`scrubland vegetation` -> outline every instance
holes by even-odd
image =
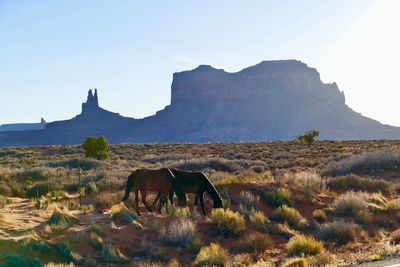
[[[367,141],[337,142],[315,141],[308,142],[234,143],[127,145],[109,145],[109,159],[99,160],[85,157],[84,150],[79,146],[0,148],[0,266],[254,266],[343,266],[393,257],[400,253],[400,201],[399,197],[400,159],[400,141]],[[203,172],[212,180],[223,199],[223,208],[212,209],[213,201],[205,194],[206,217],[193,207],[194,195],[189,195],[189,208],[168,207],[162,214],[150,213],[141,205],[142,217],[135,214],[133,198],[127,203],[121,203],[127,176],[137,168],[158,168],[163,167],[178,168]],[[148,194],[148,202],[152,203],[156,195]]]

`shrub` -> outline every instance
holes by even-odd
[[[306,219],[304,219],[298,211],[294,208],[289,207],[285,205],[283,205],[283,206],[276,209],[273,215],[272,219],[278,222],[285,223],[289,224],[288,225],[297,229],[304,227],[307,223]]]
[[[171,223],[162,237],[166,242],[172,245],[185,247],[189,247],[197,238],[196,231],[196,227],[194,223],[189,219],[179,219]]]
[[[331,190],[340,191],[352,190],[357,191],[376,192],[380,192],[383,194],[388,195],[394,193],[395,189],[394,185],[390,182],[384,180],[380,180],[364,178],[358,175],[350,174],[350,175],[334,177],[328,179],[327,185]]]
[[[42,267],[43,265],[44,264],[35,259],[27,259],[23,257],[19,256],[11,255],[7,255],[6,257],[6,261],[7,265],[5,266],[14,267],[28,266],[31,267]]]
[[[334,256],[327,251],[324,251],[316,255],[308,257],[307,260],[310,266],[332,266],[331,264],[334,262],[335,258]]]
[[[75,267],[75,264],[71,262],[71,263],[66,264],[62,263],[56,263],[50,262],[46,264],[45,263],[44,267]]]
[[[208,247],[203,247],[197,255],[195,260],[194,263],[195,266],[224,266],[228,259],[229,255],[228,251],[216,243],[211,243]]]
[[[52,227],[66,227],[71,225],[77,222],[78,220],[75,216],[70,213],[66,208],[62,209],[61,209],[56,206],[51,216],[47,221],[47,224]]]
[[[335,215],[345,217],[356,218],[360,212],[365,210],[368,204],[368,194],[360,192],[356,192],[350,191],[340,195],[337,199],[336,198],[332,204],[333,211]]]
[[[388,149],[384,149],[386,150],[381,150],[369,152],[365,152],[359,155],[353,155],[338,161],[330,163],[322,170],[321,174],[324,176],[341,176],[353,173],[356,174],[366,174],[370,175],[375,173],[380,170],[395,170],[400,164],[400,152]]]
[[[314,195],[321,190],[323,185],[321,176],[315,172],[311,171],[303,171],[299,172],[295,172],[297,173],[289,172],[285,173],[279,178],[278,182],[282,184],[282,183],[291,184],[296,184],[302,187],[303,192],[310,196]]]
[[[276,189],[274,188],[262,193],[261,196],[268,204],[274,207],[279,207],[283,205],[293,206],[293,202],[291,194],[287,189],[281,188]]]
[[[330,242],[339,245],[343,245],[353,241],[364,234],[363,231],[359,225],[351,222],[348,222],[341,220],[324,224],[319,228],[316,234],[317,238],[326,242]]]
[[[256,233],[250,235],[247,240],[247,243],[250,249],[255,252],[258,253],[264,252],[267,248],[271,247],[272,243],[272,241],[269,235],[268,234],[260,233]]]
[[[104,136],[99,136],[98,138],[94,137],[88,137],[84,142],[82,145],[83,150],[84,149],[86,158],[87,157],[91,157],[100,160],[109,158],[109,146],[108,142],[105,138]]]
[[[53,191],[61,191],[63,188],[62,184],[60,182],[56,182],[52,181],[50,183],[46,182],[41,182],[37,183],[32,186],[26,191],[25,196],[28,198],[32,198],[41,197],[41,196]]]
[[[248,210],[254,209],[259,205],[260,197],[255,195],[248,191],[241,191],[237,200],[238,205],[242,205],[242,207]]]
[[[286,246],[287,250],[289,254],[295,256],[306,255],[306,256],[319,254],[324,248],[323,243],[319,241],[317,241],[314,237],[310,236],[300,235],[296,235],[290,239]]]
[[[86,158],[79,159],[81,158],[76,158],[74,159],[67,160],[63,161],[59,161],[49,162],[48,161],[47,166],[54,168],[61,167],[73,169],[81,169],[86,171],[96,169],[105,165],[107,164],[103,162],[95,159],[89,158],[84,159]]]
[[[258,230],[262,231],[266,231],[269,221],[267,217],[265,216],[263,212],[259,211],[254,211],[250,214],[249,218],[250,222],[251,222],[256,226]]]
[[[282,263],[281,267],[307,267],[309,266],[306,259],[302,258],[294,257],[295,258],[290,258],[286,260]]]
[[[314,142],[317,137],[319,136],[320,132],[316,130],[310,130],[312,131],[307,131],[302,135],[298,136],[297,138],[300,142],[304,142],[309,144]]]
[[[90,231],[98,235],[103,235],[105,231],[105,229],[101,226],[95,222],[93,220],[90,225]]]
[[[395,245],[399,245],[400,243],[400,229],[398,229],[396,230],[390,234],[390,243]]]
[[[121,253],[121,251],[117,248],[115,248],[113,244],[109,242],[108,242],[104,244],[103,249],[102,256],[101,254],[100,260],[106,263],[114,263],[119,264],[128,263],[129,261],[127,257]]]
[[[132,211],[127,208],[124,204],[125,203],[120,203],[111,207],[110,212],[111,219],[116,220],[121,220],[125,222],[130,224],[139,219],[139,216],[137,215]]]
[[[220,208],[218,209],[213,209],[211,213],[211,222],[216,225],[219,230],[224,234],[232,234],[236,235],[242,232],[245,228],[245,221],[243,217],[239,213],[231,211],[232,210],[225,210]]]
[[[314,210],[312,214],[312,217],[316,222],[320,223],[322,223],[326,222],[327,218],[325,213],[324,211],[320,209],[315,209],[317,210]]]
[[[282,236],[286,238],[290,238],[293,236],[298,234],[298,232],[289,227],[286,223],[275,223],[277,224],[273,224],[269,227],[269,231],[270,233]]]
[[[96,234],[92,232],[90,233],[89,242],[93,249],[95,249],[97,251],[101,251],[103,248],[103,241],[101,237]]]
[[[4,197],[4,196],[0,194],[0,208],[3,208],[5,205],[13,203],[12,202],[12,201],[6,197]]]

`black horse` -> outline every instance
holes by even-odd
[[[202,172],[193,172],[176,169],[170,169],[173,174],[177,180],[181,185],[182,189],[184,193],[191,193],[195,194],[195,200],[194,204],[196,207],[200,203],[202,211],[205,216],[206,213],[204,207],[204,197],[203,199],[204,192],[207,192],[213,200],[213,208],[223,208],[222,201],[220,195],[212,183],[206,175]],[[172,190],[169,194],[170,201],[173,205],[173,196],[174,192]],[[160,198],[161,192],[159,192],[153,204],[154,205],[158,200]]]

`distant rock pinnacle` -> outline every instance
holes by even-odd
[[[89,113],[95,111],[99,109],[97,88],[96,90],[95,88],[95,92],[94,96],[93,93],[91,89],[90,89],[88,93],[88,95],[86,103],[82,103],[82,114]]]

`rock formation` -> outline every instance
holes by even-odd
[[[321,82],[319,73],[302,62],[294,60],[285,60],[281,61],[265,61],[232,74],[206,65],[202,65],[193,70],[174,74],[171,90],[171,103],[164,109],[149,117],[140,120],[123,117],[99,107],[97,90],[89,90],[87,100],[82,106],[82,113],[70,120],[47,123],[43,130],[8,133],[0,133],[0,146],[19,145],[77,144],[90,135],[105,135],[111,143],[132,142],[167,142],[240,141],[290,140],[307,130],[316,129],[320,131],[322,139],[344,140],[353,139],[396,139],[400,137],[400,128],[383,125],[376,121],[365,117],[346,106],[344,95],[335,83],[325,84]]]

